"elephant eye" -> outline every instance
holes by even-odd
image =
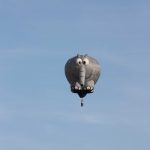
[[[86,58],[83,59],[83,64],[88,65],[89,64],[89,60]]]
[[[76,63],[80,65],[82,63],[82,59],[81,58],[77,58],[76,61]]]

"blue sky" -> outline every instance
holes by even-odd
[[[5,150],[51,150],[49,149],[58,150],[101,150],[149,150],[150,146],[149,142],[150,136],[150,69],[150,2],[145,0],[128,0],[124,1],[114,0],[85,0],[60,0],[0,0],[0,149]],[[82,109],[80,106],[80,100],[78,96],[70,92],[69,85],[64,74],[64,65],[69,58],[77,54],[88,54],[94,57],[100,62],[102,69],[102,74],[99,81],[96,85],[94,93],[85,97],[85,105]]]

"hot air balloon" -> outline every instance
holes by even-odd
[[[70,85],[71,90],[73,93],[77,93],[81,99],[81,106],[83,106],[83,97],[84,97],[89,93],[93,93],[94,91],[94,87],[96,83],[99,78],[101,72],[99,63],[98,62],[96,59],[91,57],[87,55],[82,55],[76,54],[78,55],[74,57],[69,59],[65,65],[65,74],[68,81]]]

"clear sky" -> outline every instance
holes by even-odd
[[[150,150],[150,1],[146,0],[0,0],[0,149],[4,150]],[[64,74],[64,66],[67,60],[78,53],[83,54],[88,54],[94,57],[100,62],[102,69],[102,74],[95,88],[95,92],[85,97],[85,105],[82,109],[80,106],[80,98],[76,95],[70,92],[70,88]]]

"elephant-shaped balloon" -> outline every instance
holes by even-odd
[[[100,65],[96,59],[91,57],[87,55],[79,55],[78,53],[78,55],[68,60],[65,66],[65,74],[67,79],[70,84],[71,90],[73,93],[77,93],[80,97],[81,98],[83,98],[88,93],[93,93],[95,84],[96,84],[97,80],[98,80],[101,73]]]

